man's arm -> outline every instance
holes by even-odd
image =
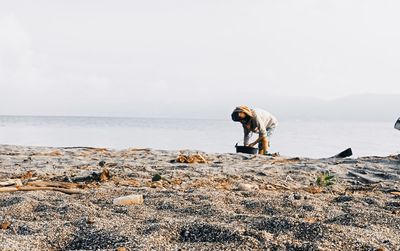
[[[244,133],[244,146],[245,146],[249,145],[250,135],[250,131],[244,126],[243,125]]]
[[[254,147],[255,145],[261,141],[262,143],[262,149],[259,149],[259,154],[265,154],[268,150],[268,140],[267,136],[263,135],[260,135],[257,139],[257,140],[250,144],[249,145],[250,147]]]

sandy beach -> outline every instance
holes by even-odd
[[[181,152],[146,149],[129,149],[120,151],[102,148],[59,148],[0,145],[0,217],[0,250],[217,250],[400,250],[400,156],[377,157],[312,159],[291,157],[275,157],[238,154],[213,154],[187,150]],[[129,195],[137,195],[144,199],[133,205],[116,205],[114,199]]]

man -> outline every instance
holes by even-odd
[[[268,112],[261,109],[251,109],[246,106],[240,106],[235,108],[231,115],[233,121],[241,123],[243,127],[244,131],[244,146],[254,147],[258,142],[259,154],[266,154],[268,150],[269,146],[269,138],[272,134],[278,123],[276,118]],[[249,144],[250,136],[250,132],[258,133],[258,138],[253,142]]]

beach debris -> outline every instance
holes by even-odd
[[[396,122],[394,126],[395,129],[400,130],[400,117]]]
[[[117,185],[126,186],[138,187],[142,184],[138,181],[133,179],[120,179],[122,180],[118,180],[115,182]]]
[[[1,225],[1,229],[3,230],[7,230],[11,225],[11,223],[9,222],[3,222]]]
[[[257,190],[258,188],[258,186],[256,185],[244,183],[239,183],[237,186],[237,190],[244,191],[250,191]]]
[[[292,190],[292,188],[286,185],[282,184],[273,183],[269,182],[269,183],[263,186],[262,188],[268,190]]]
[[[22,183],[20,179],[11,179],[9,180],[0,182],[0,187],[3,187],[17,185],[22,185]]]
[[[332,157],[335,158],[344,158],[352,156],[353,152],[352,154],[352,149],[350,148],[347,149],[341,152],[334,156]]]
[[[273,157],[280,157],[281,156],[279,152],[271,153],[267,152],[263,155]]]
[[[207,161],[202,155],[198,154],[188,155],[180,154],[176,159],[175,161],[179,163],[190,163],[188,164],[197,163],[207,163]]]
[[[1,187],[0,189],[0,193],[3,192],[7,192],[26,191],[31,191],[44,190],[57,191],[62,192],[68,194],[81,194],[82,192],[78,190],[74,189],[68,189],[56,187],[44,187],[26,186],[21,186],[17,187]]]
[[[394,192],[390,192],[390,194],[400,196],[400,191],[392,191]]]
[[[101,161],[97,164],[101,167],[104,167],[106,163],[103,159],[102,161]]]
[[[320,187],[312,186],[308,187],[307,186],[304,190],[307,192],[311,193],[312,194],[316,194],[324,192],[322,191],[324,190]]]
[[[103,169],[101,172],[97,171],[86,171],[82,172],[79,176],[76,177],[72,177],[70,180],[73,182],[88,182],[99,181],[103,182],[109,180],[111,176],[110,173],[111,172],[107,169]]]
[[[102,182],[106,181],[110,179],[110,173],[108,169],[103,169],[103,170],[100,175],[99,178],[100,181]]]
[[[34,181],[24,181],[24,183],[19,179],[7,180],[9,181],[0,182],[0,192],[8,192],[25,191],[48,190],[59,191],[68,194],[73,194],[82,193],[78,190],[74,190],[77,188],[82,188],[82,186],[78,184],[74,183],[63,182],[47,181],[42,181],[38,180]]]
[[[151,182],[152,181],[145,182],[145,186],[147,187],[154,188],[166,188],[164,187],[168,184],[166,184],[160,180],[159,181]]]
[[[33,178],[33,177],[35,174],[35,172],[33,171],[28,171],[19,178],[22,180],[24,180]]]
[[[75,183],[64,182],[52,181],[43,181],[37,180],[39,181],[35,181],[29,182],[27,184],[28,186],[41,187],[55,187],[68,189],[77,188],[82,188],[82,185]]]
[[[93,217],[89,217],[86,219],[86,223],[89,224],[94,224],[95,222],[94,218]]]
[[[134,205],[143,204],[144,200],[143,195],[138,195],[132,194],[134,195],[130,195],[116,198],[113,200],[113,204],[116,205]]]
[[[157,173],[152,177],[151,181],[148,181],[143,184],[147,187],[154,188],[173,188],[174,186],[178,186],[182,184],[183,183],[182,179],[178,178],[174,178],[168,179],[161,175],[162,174]]]
[[[336,177],[332,174],[330,172],[326,172],[318,176],[316,180],[316,184],[319,186],[324,187],[332,185],[336,182]]]
[[[370,177],[366,175],[358,173],[351,171],[350,172],[349,170],[348,175],[356,177],[358,180],[364,183],[369,184],[379,183],[381,181],[372,177]]]

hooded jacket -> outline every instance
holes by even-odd
[[[244,134],[244,145],[248,145],[250,138],[250,132],[258,133],[260,137],[267,137],[267,130],[275,128],[278,124],[277,119],[273,115],[266,111],[261,109],[251,109],[247,106],[240,106],[235,108],[234,112],[242,112],[249,116],[250,120],[245,124],[243,124]]]

